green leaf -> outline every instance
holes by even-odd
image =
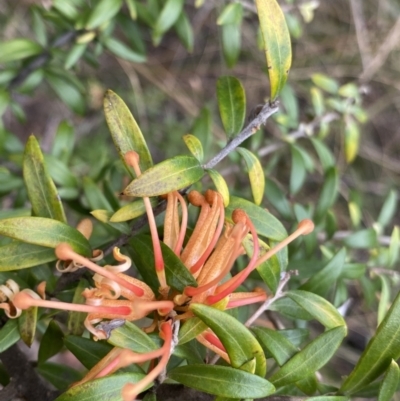
[[[295,145],[292,145],[291,148],[292,162],[291,166],[290,185],[290,193],[293,195],[297,193],[301,188],[303,184],[306,177],[306,169],[304,161],[302,156],[300,152]]]
[[[324,97],[322,92],[319,88],[313,87],[310,90],[311,99],[314,110],[316,116],[320,116],[319,117],[323,115],[325,111]]]
[[[64,210],[54,183],[50,176],[44,161],[43,156],[38,143],[35,137],[32,134],[29,138],[25,148],[23,163],[23,171],[25,184],[32,207],[33,214],[39,217],[46,217],[64,222],[66,221]]]
[[[258,158],[251,152],[245,148],[239,147],[238,146],[237,150],[241,155],[246,163],[247,169],[249,176],[252,193],[255,205],[260,205],[264,194],[265,184],[265,178],[263,168]]]
[[[64,344],[63,340],[64,334],[57,323],[53,320],[51,320],[41,340],[38,355],[38,363],[41,364],[48,360],[50,358],[58,353],[63,348]]]
[[[181,42],[189,53],[193,52],[194,44],[194,35],[192,27],[189,19],[186,13],[182,10],[181,14],[175,24],[175,29],[178,36]]]
[[[134,261],[145,282],[157,293],[159,285],[155,271],[155,263],[153,247],[151,236],[145,235],[137,235],[129,242],[134,252]],[[196,281],[186,267],[170,248],[160,241],[160,243],[163,256],[166,279],[168,284],[180,292],[183,292],[186,286],[192,286],[197,287],[197,283]]]
[[[283,12],[276,0],[256,0],[257,8],[266,56],[271,89],[271,100],[274,100],[279,94],[286,82],[291,64],[291,58],[292,58],[290,37]]]
[[[98,27],[105,22],[110,20],[117,14],[120,9],[122,5],[122,0],[100,0],[94,6],[89,16],[85,27],[87,31],[94,29]]]
[[[153,351],[159,348],[150,337],[140,328],[131,322],[125,321],[124,325],[112,331],[108,342],[114,346],[126,349],[129,349],[135,352],[141,353],[145,353]]]
[[[197,317],[192,317],[184,323],[181,327],[179,331],[178,337],[179,341],[178,344],[181,345],[186,343],[192,340],[208,328],[208,327],[202,320]],[[220,301],[210,306],[222,311],[225,309],[229,301],[227,297]]]
[[[22,311],[21,315],[18,320],[18,326],[22,341],[29,347],[34,343],[35,337],[37,321],[38,307],[31,307],[26,310]]]
[[[69,244],[76,252],[86,256],[91,256],[91,249],[88,240],[77,230],[59,221],[40,217],[19,217],[0,220],[0,235],[11,237],[16,239],[22,241],[51,248],[55,248],[59,244],[65,242]]]
[[[5,324],[0,330],[0,353],[8,349],[9,348],[14,344],[19,341],[20,337],[20,334],[18,328],[18,321],[14,319],[9,319]]]
[[[203,148],[201,143],[199,139],[195,136],[190,134],[183,135],[183,139],[185,143],[189,150],[196,159],[201,163],[203,162],[204,156]]]
[[[50,175],[57,184],[66,187],[70,187],[70,188],[78,186],[77,177],[72,173],[70,169],[64,162],[49,154],[45,154],[44,159],[48,168]]]
[[[112,210],[112,207],[105,196],[103,192],[99,188],[95,182],[89,177],[83,177],[83,188],[85,196],[89,205],[92,210],[103,209],[110,211]]]
[[[395,215],[397,207],[397,193],[395,190],[391,190],[386,198],[378,217],[377,221],[382,227],[386,227],[392,220],[394,215]]]
[[[67,70],[72,68],[79,60],[84,54],[86,49],[87,49],[88,45],[87,43],[76,43],[71,49],[68,53],[65,60],[64,64],[64,68]]]
[[[229,367],[197,364],[175,368],[167,374],[169,378],[189,387],[207,393],[226,397],[239,398],[258,398],[265,397],[273,393],[275,389],[268,381],[260,377],[241,370],[235,369]]]
[[[311,79],[314,84],[325,91],[332,94],[336,94],[339,90],[339,86],[337,82],[333,79],[329,77],[324,74],[318,73],[311,75]]]
[[[280,241],[287,237],[287,233],[282,223],[271,214],[264,209],[242,198],[231,196],[230,203],[226,211],[226,218],[230,221],[230,216],[235,209],[243,209],[247,214],[255,226],[258,234],[277,241]]]
[[[236,63],[240,54],[241,48],[241,33],[240,26],[236,24],[226,24],[222,26],[222,47],[223,51],[224,59],[228,67],[232,68]]]
[[[230,360],[232,366],[239,369],[246,363],[255,357],[256,363],[256,367],[255,374],[264,377],[266,373],[266,360],[262,348],[251,332],[241,323],[235,318],[220,310],[201,304],[191,304],[190,309],[198,317],[211,328],[221,341],[225,348],[229,356]]]
[[[94,366],[113,349],[109,344],[103,342],[96,342],[87,338],[71,335],[69,335],[64,338],[64,344],[69,351],[88,369],[90,369]]]
[[[122,388],[129,383],[136,383],[145,377],[145,375],[140,373],[125,373],[121,374],[115,374],[81,384],[70,389],[57,398],[55,401],[97,401],[100,399],[110,401],[120,401]]]
[[[37,43],[33,41],[28,39],[19,38],[0,43],[0,63],[4,64],[5,63],[22,59],[36,55],[42,52],[42,47]]]
[[[184,0],[167,0],[164,4],[162,9],[156,21],[154,28],[154,37],[160,37],[173,26],[178,19],[181,13],[184,4]]]
[[[238,25],[240,24],[242,20],[243,8],[242,4],[238,3],[231,3],[227,5],[226,5],[219,16],[217,20],[217,25],[234,24]]]
[[[375,334],[369,342],[354,369],[344,382],[340,390],[343,394],[351,394],[356,392],[363,388],[374,380],[384,372],[390,366],[392,359],[397,360],[400,356],[400,292],[393,302],[383,321],[379,326]]]
[[[113,53],[118,57],[122,58],[129,61],[137,63],[142,63],[146,61],[146,56],[143,54],[135,51],[122,42],[112,37],[108,37],[107,39],[103,41],[104,45]]]
[[[396,361],[392,360],[387,370],[386,371],[380,386],[378,401],[390,401],[397,390],[399,382],[400,376],[399,366]]]
[[[130,16],[132,20],[136,20],[137,18],[137,12],[136,7],[135,0],[125,0],[126,3],[128,7]]]
[[[222,175],[217,172],[216,170],[212,169],[205,170],[209,175],[213,182],[218,192],[222,197],[223,199],[224,207],[228,207],[230,201],[230,197],[229,190],[228,186]]]
[[[68,315],[67,327],[70,334],[78,336],[82,335],[85,329],[84,325],[84,321],[87,315],[86,313],[71,311]],[[89,287],[89,283],[85,279],[81,279],[75,289],[73,298],[71,303],[78,304],[85,304],[86,300],[82,293],[84,289]]]
[[[393,229],[390,241],[389,249],[388,254],[388,266],[391,267],[394,265],[397,260],[399,255],[400,243],[400,230],[398,226],[395,226]]]
[[[368,228],[370,229],[365,229],[361,230],[349,235],[343,239],[344,244],[350,247],[354,248],[367,249],[371,248],[376,247],[378,243],[377,238],[377,232],[372,228]]]
[[[42,264],[56,260],[56,257],[53,249],[41,246],[18,241],[13,241],[0,247],[0,271],[10,271],[23,269]],[[0,224],[1,226],[1,219]]]
[[[306,347],[291,358],[287,363],[283,365],[281,369],[271,376],[270,381],[277,387],[281,387],[298,381],[312,374],[321,368],[329,361],[340,345],[347,332],[346,327],[340,326],[331,329],[323,333],[310,343]]]
[[[239,80],[232,76],[221,76],[217,82],[217,97],[220,114],[223,125],[228,137],[232,137],[240,132],[244,124],[246,111],[246,95],[243,86]]]
[[[328,329],[333,328],[337,326],[345,326],[345,322],[343,318],[334,306],[326,300],[318,295],[314,294],[310,292],[299,290],[290,290],[285,295],[294,301],[310,314],[323,325]]]
[[[74,369],[64,364],[58,364],[54,363],[46,362],[37,367],[37,370],[40,374],[42,376],[59,390],[65,391],[73,383],[80,380],[82,378],[82,374]]]
[[[315,219],[318,221],[323,218],[328,209],[335,203],[338,193],[339,182],[338,173],[335,167],[332,167],[325,171],[324,183],[321,191],[315,213]]]
[[[138,199],[124,206],[118,210],[110,217],[109,222],[121,222],[133,219],[142,215],[146,213],[145,205],[142,199]],[[151,198],[150,201],[153,208],[158,204],[157,198]]]
[[[299,319],[308,321],[313,319],[313,316],[307,311],[301,307],[295,302],[289,298],[285,297],[277,300],[270,306],[270,310],[278,312],[290,318],[295,319]]]
[[[382,321],[388,309],[388,307],[390,300],[390,296],[391,290],[390,283],[387,277],[382,275],[379,275],[379,276],[381,283],[381,292],[379,302],[377,318],[378,324],[379,325]]]
[[[139,164],[142,171],[146,170],[153,165],[151,156],[145,140],[140,129],[128,108],[122,99],[112,91],[108,90],[105,95],[104,102],[104,110],[107,123],[116,148],[122,160],[132,177],[135,176],[130,167],[127,166],[125,162],[124,155],[129,151],[134,151],[138,153],[140,158]]]
[[[196,182],[202,178],[204,171],[197,159],[191,156],[185,156],[181,155],[166,160],[154,166],[145,172],[139,177],[134,180],[124,189],[123,194],[136,197],[155,196],[166,194],[170,192],[184,188]]]
[[[278,331],[266,328],[258,327],[252,327],[251,330],[256,336],[261,345],[270,353],[280,366],[284,364],[293,356],[299,351],[297,347],[292,344],[285,336]]]
[[[263,280],[274,294],[279,284],[281,269],[279,260],[277,255],[273,255],[270,259],[267,260],[257,267],[257,270]],[[242,243],[245,249],[248,256],[251,257],[253,254],[253,242],[251,237],[247,236]],[[259,257],[262,257],[270,248],[267,244],[259,239],[259,248],[260,252]]]
[[[342,248],[323,268],[314,275],[304,284],[299,288],[302,290],[311,292],[321,296],[326,296],[330,289],[334,286],[337,279],[341,276],[346,256],[346,252],[345,248]]]
[[[62,75],[53,71],[47,70],[45,75],[48,82],[51,87],[61,100],[69,107],[78,114],[83,114],[86,107],[86,103],[84,98],[79,88],[76,83]]]
[[[63,162],[66,163],[68,162],[73,152],[75,138],[73,126],[69,124],[66,120],[62,120],[58,126],[51,151],[51,155]]]
[[[345,139],[345,154],[347,163],[352,163],[357,156],[360,142],[360,132],[358,124],[354,120],[349,118],[346,122],[345,125],[344,135]]]
[[[265,195],[268,200],[282,216],[283,218],[291,220],[293,217],[292,207],[282,189],[271,179],[266,178],[266,185]]]

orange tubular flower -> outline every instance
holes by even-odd
[[[250,292],[234,292],[246,279],[253,270],[301,235],[307,235],[315,227],[309,219],[301,221],[296,231],[260,257],[258,236],[253,223],[243,210],[236,209],[232,215],[233,224],[225,222],[225,211],[221,195],[214,191],[209,190],[203,195],[195,191],[190,192],[187,197],[190,204],[200,208],[198,219],[190,238],[184,246],[188,215],[187,206],[181,194],[175,191],[167,195],[167,206],[165,216],[163,241],[178,257],[197,281],[198,287],[187,286],[181,294],[171,291],[166,280],[164,262],[154,216],[149,198],[143,198],[148,218],[153,245],[156,271],[160,286],[159,294],[155,294],[147,284],[123,273],[131,266],[131,260],[115,248],[113,254],[119,264],[101,267],[95,263],[103,256],[98,251],[91,260],[78,254],[66,243],[59,244],[55,250],[58,259],[57,266],[63,272],[85,267],[93,271],[94,288],[88,288],[82,292],[87,304],[80,305],[42,299],[35,292],[28,290],[19,291],[18,285],[10,281],[0,287],[0,307],[11,317],[17,317],[23,309],[35,306],[84,312],[88,313],[85,323],[86,328],[98,339],[106,339],[108,334],[94,325],[104,320],[119,319],[134,321],[155,313],[151,330],[158,328],[160,336],[164,339],[164,345],[158,350],[145,354],[138,354],[131,351],[115,348],[92,369],[80,383],[110,374],[127,365],[160,358],[159,362],[144,379],[135,384],[127,384],[122,391],[123,401],[132,401],[164,370],[176,342],[173,332],[181,320],[188,319],[193,316],[189,308],[189,303],[201,303],[211,305],[221,301],[228,308],[266,301],[267,295],[260,287]],[[229,274],[237,258],[245,253],[241,242],[250,235],[254,250],[247,267],[222,284],[223,279]],[[229,357],[219,339],[211,330],[207,329],[197,337],[198,341],[229,362]],[[125,157],[128,164],[133,167],[137,176],[141,174],[138,155],[134,152],[128,152]],[[78,228],[88,239],[91,232],[91,223],[85,220]],[[40,291],[44,296],[44,287]]]

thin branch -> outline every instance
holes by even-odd
[[[6,388],[0,392],[0,401],[7,400],[6,395],[17,393],[19,397],[23,397],[27,400],[53,401],[61,392],[50,389],[39,375],[35,371],[32,365],[25,355],[15,343],[14,345],[1,353],[0,358],[5,368],[12,379],[12,380]]]
[[[366,29],[365,22],[363,17],[362,2],[359,0],[350,0],[350,4],[353,16],[354,24],[355,26],[356,36],[362,63],[363,69],[364,71],[371,60],[371,51],[369,38],[368,34],[368,30]]]
[[[398,18],[396,22],[390,31],[380,47],[376,54],[364,70],[364,71],[359,78],[361,82],[366,82],[370,81],[375,74],[384,64],[391,51],[399,44],[400,28],[400,18]]]
[[[272,303],[273,303],[278,299],[284,296],[283,288],[284,288],[290,279],[292,275],[296,275],[299,273],[296,271],[288,271],[290,272],[285,272],[283,277],[280,282],[276,291],[276,292],[273,297],[267,299],[246,322],[244,325],[248,327],[252,325],[256,319],[270,307]]]
[[[205,169],[211,169],[222,160],[231,152],[237,148],[240,144],[256,132],[257,132],[261,125],[265,124],[268,118],[279,110],[277,101],[270,103],[266,103],[261,110],[257,116],[235,137],[215,156],[202,167]]]

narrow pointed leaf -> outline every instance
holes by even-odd
[[[36,369],[40,374],[42,376],[54,386],[57,390],[66,391],[71,384],[82,379],[82,374],[76,370],[64,364],[58,364],[50,362],[46,362],[39,365]]]
[[[58,325],[54,320],[51,320],[42,338],[39,349],[38,356],[38,363],[41,364],[56,354],[62,349],[64,345],[63,338],[64,334]]]
[[[92,10],[88,19],[85,27],[88,31],[96,28],[100,26],[100,25],[114,17],[115,14],[117,14],[122,5],[122,0],[99,0],[92,9]]]
[[[142,171],[146,170],[153,165],[151,156],[145,140],[140,129],[131,113],[125,103],[117,94],[110,90],[108,90],[105,95],[104,102],[104,109],[106,120],[112,136],[114,144],[122,160],[132,177],[134,177],[134,173],[130,167],[126,165],[124,155],[129,151],[134,151],[138,153],[140,158],[139,163]]]
[[[308,321],[313,319],[313,317],[308,311],[304,309],[299,305],[291,299],[287,297],[285,297],[277,300],[270,306],[270,310],[278,312],[290,318],[295,319],[299,319]]]
[[[13,241],[0,247],[0,271],[9,271],[18,270],[35,266],[56,260],[56,257],[53,249],[41,246],[18,241]]]
[[[14,319],[9,319],[5,324],[0,330],[0,353],[8,349],[9,348],[14,344],[21,338],[20,335],[18,328],[18,321]]]
[[[208,169],[207,172],[212,180],[217,190],[222,197],[223,198],[223,202],[225,207],[228,207],[230,200],[229,189],[227,184],[222,175],[217,172],[216,170],[212,169]]]
[[[212,329],[224,346],[229,356],[231,364],[234,368],[239,368],[250,360],[256,358],[256,367],[255,374],[264,377],[266,372],[266,361],[264,353],[259,343],[250,331],[241,323],[233,317],[224,312],[208,306],[200,304],[191,304],[190,310]]]
[[[246,98],[244,89],[240,81],[236,78],[232,76],[221,76],[217,82],[217,97],[220,114],[223,125],[228,137],[232,137],[240,132],[244,124],[246,109]]]
[[[184,344],[192,340],[208,328],[208,327],[199,317],[194,317],[184,322],[179,331],[178,338],[179,342],[177,343],[180,345]],[[222,311],[225,309],[229,301],[227,297],[212,305],[212,307]]]
[[[204,153],[202,145],[199,139],[195,136],[190,134],[183,135],[183,139],[185,143],[189,150],[196,159],[201,163],[203,162],[204,157]]]
[[[338,190],[339,182],[337,169],[334,166],[326,170],[324,178],[324,182],[319,198],[315,213],[315,219],[319,220],[324,216],[327,211],[334,203],[338,194]]]
[[[152,241],[151,237],[147,235],[137,235],[129,242],[134,251],[134,261],[146,283],[157,292],[159,285],[155,271],[155,262]],[[161,248],[164,260],[164,264],[167,283],[180,292],[183,292],[186,286],[198,286],[196,281],[186,267],[170,248],[168,246],[161,242]]]
[[[381,384],[379,394],[378,401],[390,401],[397,390],[399,382],[400,377],[400,373],[398,364],[393,360],[392,360],[385,374]]]
[[[85,256],[91,256],[91,251],[90,246],[86,238],[76,229],[56,220],[38,217],[19,217],[6,219],[0,221],[0,235],[3,235],[33,244],[51,248],[55,248],[59,243],[66,242],[77,252]]]
[[[55,185],[49,174],[41,151],[38,142],[32,134],[29,138],[25,148],[23,163],[23,173],[25,183],[34,216],[51,218],[66,223],[66,219],[63,207]]]
[[[327,301],[323,298],[318,295],[314,294],[310,292],[298,290],[287,291],[286,296],[294,301],[310,314],[324,326],[329,329],[333,328],[337,326],[346,326],[345,322],[343,318],[334,306]]]
[[[129,349],[135,352],[144,353],[152,351],[158,349],[158,347],[153,341],[142,329],[138,327],[134,324],[130,322],[126,321],[124,325],[118,328],[113,330],[109,339],[108,338],[108,342],[114,346],[126,349]]]
[[[255,205],[260,205],[264,194],[265,184],[265,177],[263,169],[261,164],[259,160],[253,153],[246,149],[238,146],[237,150],[241,155],[246,163],[247,169],[249,176],[252,193]]]
[[[175,368],[167,374],[169,378],[189,387],[208,393],[225,397],[240,398],[258,398],[265,397],[273,393],[275,389],[271,383],[265,379],[241,370],[235,369],[229,367],[198,364],[194,364]]]
[[[271,89],[271,99],[274,100],[285,85],[290,67],[292,58],[290,37],[283,12],[276,0],[256,0],[257,9],[266,55],[268,71]]]
[[[146,211],[144,203],[142,199],[138,199],[124,206],[115,212],[110,218],[110,222],[123,222],[129,220],[131,220],[144,214]],[[158,201],[156,198],[151,198],[150,201],[153,208],[157,205]]]
[[[154,27],[155,35],[157,37],[161,35],[171,28],[175,23],[179,17],[181,13],[184,4],[184,0],[167,0],[164,5],[158,17]]]
[[[281,222],[270,213],[264,209],[242,198],[231,196],[229,205],[226,211],[226,218],[229,220],[234,209],[243,209],[248,215],[254,224],[258,234],[277,241],[280,241],[287,237],[287,233]]]
[[[392,360],[397,360],[400,356],[400,292],[393,302],[383,321],[379,326],[374,336],[372,337],[353,370],[344,382],[340,390],[343,394],[352,394],[362,389],[383,373],[389,366]]]
[[[257,271],[260,275],[263,280],[274,294],[278,286],[280,279],[281,270],[277,254],[274,256],[267,260],[257,267]],[[253,254],[253,242],[249,236],[247,236],[242,243],[248,256],[251,257]],[[270,248],[266,243],[259,239],[260,257],[262,257]]]
[[[7,41],[3,41],[0,45],[0,63],[7,63],[13,61],[18,60],[32,56],[38,54],[43,50],[41,46],[37,43],[28,39],[20,38]]]
[[[140,373],[123,373],[121,374],[116,374],[87,382],[71,388],[56,399],[55,401],[96,401],[100,400],[115,401],[120,401],[122,388],[129,383],[136,383],[146,376]]]
[[[166,194],[170,192],[184,188],[196,182],[202,178],[204,171],[197,159],[191,156],[176,156],[176,157],[166,160],[154,166],[145,172],[139,177],[134,180],[124,189],[123,194],[136,197],[155,196]]]
[[[112,347],[108,344],[104,342],[95,342],[87,338],[85,338],[78,336],[70,335],[65,337],[64,342],[67,349],[88,369],[90,369],[94,366],[105,356],[111,351]]]
[[[277,387],[281,387],[301,380],[305,377],[310,375],[325,365],[331,358],[341,343],[346,334],[346,328],[343,326],[339,326],[325,332],[319,336],[305,347],[304,349],[292,357],[287,363],[283,365],[281,369],[271,376],[270,381]]]
[[[30,348],[35,338],[36,329],[37,321],[38,307],[31,307],[26,310],[22,311],[22,313],[18,320],[18,325],[21,338],[25,344]]]
[[[346,254],[345,248],[342,248],[327,264],[310,279],[304,284],[299,288],[302,290],[308,291],[322,296],[326,295],[329,291],[334,285],[336,281],[340,276],[342,272],[344,265]]]
[[[280,366],[284,364],[300,350],[295,346],[283,335],[278,331],[266,328],[258,327],[254,327],[250,330],[255,333],[256,337],[259,341],[263,348],[267,349]]]
[[[84,322],[87,315],[86,313],[73,311],[68,313],[68,317],[67,326],[69,334],[78,336],[82,335],[85,329]],[[86,298],[82,294],[85,288],[89,288],[89,283],[85,279],[81,279],[75,289],[75,290],[72,302],[75,304],[83,304],[86,302]]]

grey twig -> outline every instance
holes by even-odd
[[[288,271],[290,272],[285,272],[279,284],[275,294],[273,297],[267,299],[257,310],[246,322],[245,324],[247,327],[251,326],[258,317],[265,311],[269,308],[271,304],[275,302],[278,299],[284,296],[283,289],[287,283],[290,279],[292,275],[298,275],[297,271]]]
[[[204,169],[211,169],[222,160],[231,152],[237,148],[240,144],[252,135],[259,129],[261,125],[265,124],[268,118],[272,115],[278,111],[278,102],[277,101],[265,104],[257,116],[235,137],[230,141],[227,144],[221,151],[203,166]]]

